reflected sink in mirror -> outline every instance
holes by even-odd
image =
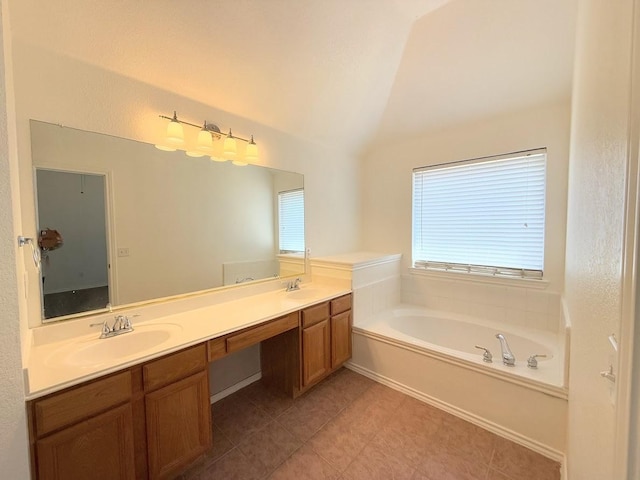
[[[164,323],[160,324],[135,326],[133,331],[109,338],[99,339],[97,334],[94,339],[82,342],[74,342],[64,346],[52,352],[47,359],[46,363],[51,366],[67,365],[77,367],[97,367],[112,362],[125,359],[133,355],[140,355],[165,343],[182,331],[182,326],[175,324]]]

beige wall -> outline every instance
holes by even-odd
[[[35,228],[29,130],[29,119],[35,119],[102,133],[154,143],[158,141],[166,122],[158,118],[158,114],[169,114],[175,109],[187,120],[198,121],[205,118],[220,125],[223,129],[231,126],[238,136],[254,135],[261,150],[261,165],[305,174],[305,187],[307,223],[306,235],[307,245],[313,255],[324,255],[356,249],[358,237],[357,205],[358,191],[358,164],[353,158],[291,136],[273,129],[190,100],[174,92],[167,92],[93,66],[47,52],[24,43],[15,42],[13,50],[16,85],[16,97],[22,216],[25,234],[35,234]],[[39,296],[38,284],[24,256],[29,274],[29,296],[30,312],[36,308]]]
[[[362,165],[363,173],[363,209],[362,213],[363,235],[363,245],[366,250],[403,254],[403,268],[409,267],[411,260],[411,219],[412,169],[423,166],[518,151],[540,147],[548,148],[544,277],[550,282],[548,291],[561,292],[563,287],[568,157],[570,114],[568,103],[538,107],[493,118],[488,118],[480,122],[440,131],[401,142],[386,145],[369,153]]]
[[[565,298],[572,325],[568,444],[568,470],[570,479],[585,480],[622,479],[614,470],[616,423],[613,385],[598,374],[612,364],[616,369],[616,359],[607,338],[613,332],[620,336],[623,282],[623,269],[627,157],[630,112],[637,115],[637,105],[630,111],[631,39],[634,0],[603,2],[599,0],[585,0],[580,6],[573,102],[567,231]]]
[[[24,390],[21,365],[19,296],[16,266],[17,247],[14,224],[14,211],[12,207],[17,207],[16,189],[17,185],[17,159],[15,149],[15,130],[13,106],[13,88],[10,61],[10,47],[7,2],[3,0],[0,4],[0,81],[0,172],[0,206],[0,272],[0,336],[2,343],[0,350],[0,427],[0,471],[3,478],[20,479],[29,479],[29,469],[26,415],[24,404]]]

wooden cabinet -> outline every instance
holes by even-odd
[[[352,354],[351,330],[352,320],[351,310],[331,317],[330,321],[331,333],[331,369],[335,369],[351,358]]]
[[[254,344],[261,343],[262,377],[264,383],[297,397],[338,368],[351,357],[352,296],[348,294],[200,344],[95,380],[28,402],[33,477],[42,480],[90,479],[95,480],[139,480],[172,478],[210,447],[213,441],[212,436],[207,363]]]
[[[28,403],[30,425],[33,477],[42,480],[92,479],[123,480],[169,478],[209,448],[212,442],[206,347],[204,343],[135,367],[61,391]]]
[[[28,404],[30,421],[34,476],[42,480],[85,479],[114,479],[131,480],[136,478],[134,447],[134,427],[132,411],[132,389],[131,372],[125,371],[44,397]]]
[[[211,430],[207,372],[204,371],[145,395],[149,474],[150,478],[165,478],[181,469],[207,450],[211,444]]]
[[[328,318],[327,318],[309,327],[302,329],[302,345],[303,387],[307,387],[317,382],[328,374],[331,368],[330,353],[330,327]]]
[[[132,409],[130,404],[125,404],[37,441],[38,477],[42,480],[89,479],[97,480],[102,479],[107,480],[120,479],[135,480],[133,438],[133,428]]]
[[[146,364],[143,368],[145,391],[146,423],[149,475],[152,479],[165,478],[179,471],[204,452],[211,446],[212,440],[206,349],[205,345],[201,344]]]
[[[330,301],[330,307],[331,317],[330,321],[331,325],[331,369],[334,370],[352,357],[352,340],[351,336],[352,320],[352,295],[349,294]]]
[[[338,368],[351,357],[351,326],[352,322],[351,309],[351,294],[302,310],[301,346],[302,368],[302,390],[306,389],[319,381]]]

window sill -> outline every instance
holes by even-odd
[[[454,271],[446,271],[431,269],[409,267],[409,273],[417,275],[430,277],[435,279],[463,281],[477,283],[483,283],[543,290],[549,286],[549,281],[542,279],[532,279],[512,277],[503,277],[486,274]]]

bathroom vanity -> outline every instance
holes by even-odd
[[[186,314],[183,335],[167,354],[148,353],[137,361],[129,361],[119,369],[112,366],[101,376],[94,371],[91,379],[64,388],[64,383],[49,385],[48,394],[34,395],[27,403],[30,427],[32,468],[34,479],[98,478],[113,479],[152,479],[173,477],[210,447],[215,440],[212,436],[209,390],[208,364],[239,350],[261,343],[262,382],[296,398],[338,368],[351,356],[352,294],[340,289],[327,289],[296,303],[301,308],[291,308],[291,298],[282,299],[282,291],[265,294],[261,300],[261,315],[245,309],[249,326],[212,326],[208,335],[203,333],[204,324],[195,327],[187,324],[198,311]],[[274,317],[278,303],[282,314]]]

